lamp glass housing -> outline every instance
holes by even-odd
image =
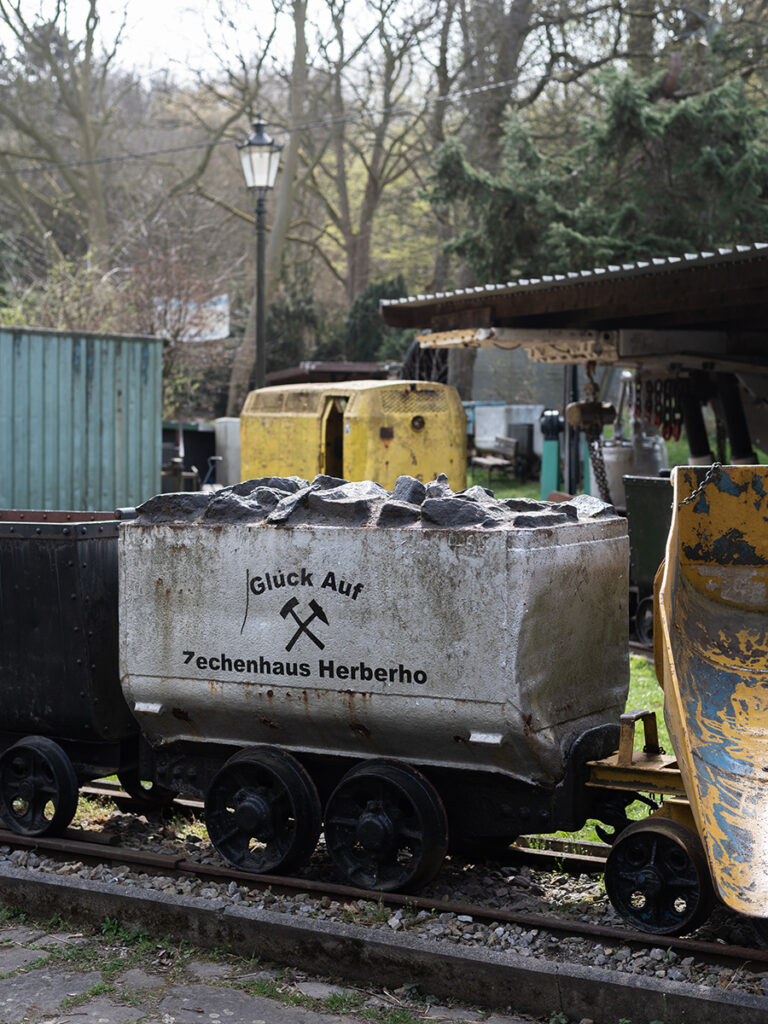
[[[239,146],[239,153],[247,189],[273,189],[278,170],[282,146],[278,146],[264,131],[264,123],[258,120],[253,123],[254,134]]]

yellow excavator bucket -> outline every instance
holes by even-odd
[[[768,466],[715,466],[711,472],[690,466],[675,469],[673,515],[657,606],[657,672],[664,691],[664,713],[691,806],[706,852],[712,880],[722,901],[737,912],[768,918]]]

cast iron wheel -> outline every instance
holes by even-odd
[[[315,785],[303,766],[291,755],[277,748],[244,749],[229,759],[213,778],[205,799],[205,819],[211,841],[222,856],[235,867],[255,873],[267,873],[279,870],[288,873],[296,870],[309,860],[318,841],[321,824],[321,804]]]
[[[616,840],[606,860],[605,875],[606,891],[615,909],[628,923],[643,931],[666,935],[677,935],[694,930],[704,922],[712,909],[713,893],[703,847],[699,838],[688,828],[672,820],[658,817],[634,823],[626,828]]]
[[[158,809],[170,805],[178,794],[174,791],[159,785],[154,781],[141,779],[137,769],[119,772],[117,776],[121,786],[130,797],[147,809]]]
[[[635,616],[635,632],[638,641],[645,646],[649,647],[653,646],[653,597],[645,597],[638,605]]]
[[[58,744],[46,737],[32,736],[18,742],[6,750],[0,757],[0,813],[7,827],[18,834],[32,836],[59,834],[65,831],[75,814],[78,800],[78,786],[76,774],[68,756]]]
[[[328,801],[325,818],[325,836],[326,848],[335,865],[349,883],[359,887],[383,891],[414,890],[433,878],[441,866],[448,847],[448,827],[446,813],[437,791],[419,771],[409,765],[394,761],[378,760],[356,766],[342,778]]]

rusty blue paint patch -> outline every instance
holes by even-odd
[[[733,528],[712,541],[707,539],[701,540],[695,545],[681,544],[683,553],[688,560],[699,563],[734,566],[757,565],[763,565],[768,564],[765,558],[757,553],[753,545],[745,539],[743,531]]]
[[[727,472],[719,471],[715,476],[713,480],[714,485],[721,493],[725,493],[737,497],[750,489],[751,481],[745,481],[741,483],[737,483]]]

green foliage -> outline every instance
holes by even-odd
[[[508,119],[502,168],[497,177],[473,168],[459,142],[449,140],[438,153],[432,179],[431,201],[437,206],[452,206],[464,223],[449,249],[469,263],[478,280],[506,280],[512,277],[573,270],[760,240],[768,233],[768,148],[763,140],[768,109],[752,104],[740,79],[674,101],[660,99],[659,81],[610,72],[596,80],[604,101],[601,116],[581,123],[577,143],[562,155],[545,159],[535,146],[529,127],[515,114]]]
[[[137,315],[129,283],[111,272],[106,273],[96,264],[87,259],[77,260],[61,259],[51,266],[47,277],[36,285],[14,294],[7,293],[0,308],[0,326],[28,326],[77,331],[93,331],[103,333],[136,333]]]
[[[401,359],[413,338],[413,333],[385,326],[379,314],[379,302],[383,299],[393,299],[407,296],[407,290],[402,274],[397,277],[369,284],[355,299],[351,306],[344,330],[344,356],[349,360],[369,362]]]

